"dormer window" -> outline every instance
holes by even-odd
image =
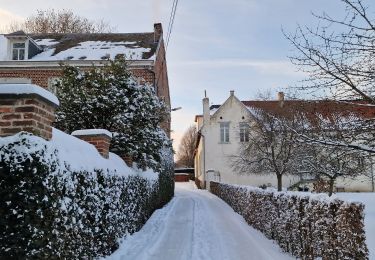
[[[16,43],[12,43],[12,60],[24,60],[25,58],[25,54],[26,46],[25,42],[14,42]]]

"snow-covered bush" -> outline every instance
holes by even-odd
[[[159,126],[166,116],[168,110],[163,102],[158,99],[153,86],[145,84],[139,84],[129,71],[125,59],[120,57],[103,66],[94,66],[89,69],[82,70],[78,67],[68,66],[63,66],[63,75],[57,83],[58,96],[60,105],[56,113],[56,127],[68,133],[76,130],[101,128],[114,133],[111,143],[110,150],[117,154],[131,157],[140,166],[158,169],[161,160],[159,150],[168,139]]]
[[[364,205],[360,203],[348,203],[336,198],[331,198],[324,194],[318,194],[291,192],[278,192],[274,190],[265,190],[253,187],[224,184],[211,182],[211,191],[225,201],[252,226],[264,233],[267,237],[276,241],[284,251],[288,252],[297,257],[303,259],[368,259],[368,250],[365,242],[364,219]]]
[[[162,152],[162,169],[159,174],[149,170],[145,172],[135,168],[130,168],[117,156],[110,152],[109,159],[102,158],[92,145],[53,129],[53,139],[48,141],[24,132],[0,140],[0,256],[5,259],[88,259],[109,254],[117,248],[119,239],[140,229],[155,209],[167,202],[173,194],[170,179],[173,174],[170,167],[173,161],[169,162],[172,152],[168,149]]]

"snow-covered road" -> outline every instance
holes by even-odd
[[[270,260],[295,259],[290,256],[281,252],[280,248],[271,241],[267,239],[259,232],[247,225],[243,218],[237,214],[223,201],[206,191],[195,189],[193,183],[177,183],[175,197],[170,203],[163,208],[156,211],[140,231],[126,238],[121,244],[119,249],[110,256],[104,259],[111,260],[115,259],[158,260],[215,260],[228,259],[239,260],[243,259]]]

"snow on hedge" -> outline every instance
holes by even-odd
[[[324,194],[316,194],[296,192],[278,192],[274,190],[265,190],[253,187],[217,183],[211,182],[211,191],[225,201],[238,213],[243,216],[250,225],[264,233],[267,237],[276,241],[283,250],[301,259],[368,259],[368,251],[364,226],[364,204],[345,202],[337,198],[331,198]]]
[[[365,220],[366,242],[369,249],[369,259],[375,259],[375,193],[371,192],[363,193],[365,192],[356,193],[352,193],[345,192],[341,193],[336,193],[334,196],[349,202],[359,202],[365,204],[364,214],[365,212]]]
[[[57,97],[55,95],[43,88],[34,84],[0,84],[0,94],[13,94],[17,95],[28,94],[35,94],[40,96],[58,106],[59,105],[59,101]]]
[[[24,162],[22,160],[26,160],[30,158],[29,154],[30,154],[41,149],[46,149],[47,156],[39,159],[43,160],[46,163],[50,163],[48,160],[53,153],[57,152],[57,157],[61,163],[59,165],[61,171],[67,170],[72,171],[84,171],[91,172],[95,170],[103,170],[106,172],[127,177],[133,175],[141,175],[151,180],[155,180],[158,178],[158,174],[149,169],[145,172],[137,168],[131,168],[117,155],[113,153],[109,153],[109,158],[107,159],[100,155],[94,145],[67,134],[53,127],[53,137],[45,147],[45,142],[42,138],[35,136],[29,136],[28,139],[30,146],[26,147],[19,147],[20,158],[14,157],[15,161],[6,161],[13,165]],[[0,138],[0,146],[7,146],[19,140],[19,135],[16,135],[7,137]],[[5,161],[10,155],[4,154]]]
[[[174,193],[169,187],[173,187],[173,169],[164,167],[158,174],[151,170],[145,172],[136,168],[129,168],[116,154],[110,154],[109,159],[103,158],[92,145],[53,128],[53,137],[51,142],[25,132],[8,137],[0,138],[0,210],[2,218],[0,225],[0,256],[9,259],[27,259],[31,258],[46,259],[58,258],[65,259],[90,259],[109,254],[118,246],[118,239],[139,230],[155,209],[167,202]],[[172,165],[169,161],[164,165]]]

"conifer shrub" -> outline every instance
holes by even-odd
[[[119,57],[114,60],[109,60],[107,64],[84,69],[67,65],[62,67],[62,76],[56,84],[60,105],[56,113],[56,120],[55,127],[67,133],[82,129],[105,129],[113,133],[110,150],[118,155],[131,157],[140,167],[150,167],[157,171],[160,166],[161,160],[159,149],[169,141],[160,125],[167,117],[169,108],[157,96],[153,85],[139,84],[128,69],[127,63],[123,57]]]

